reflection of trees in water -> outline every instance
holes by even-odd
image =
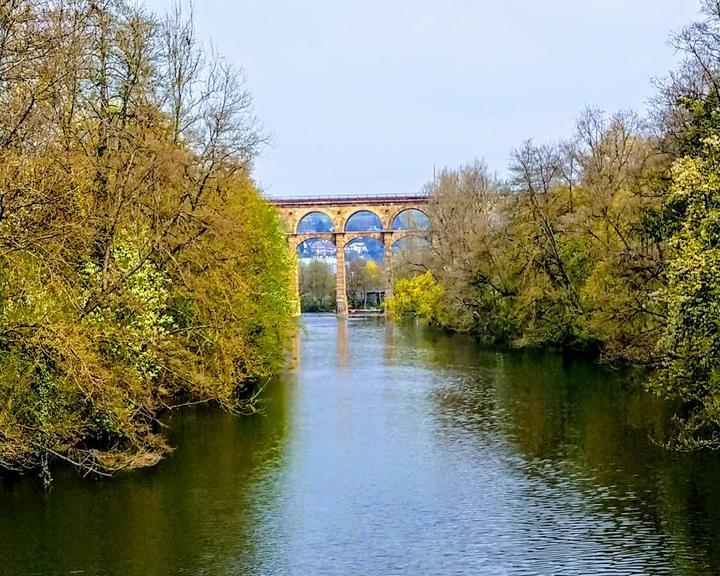
[[[629,373],[612,372],[585,361],[565,361],[561,355],[481,349],[471,339],[432,332],[406,329],[393,335],[419,350],[410,361],[422,360],[441,371],[443,382],[432,395],[440,415],[450,426],[459,427],[472,435],[480,450],[496,442],[522,454],[522,473],[548,484],[567,483],[568,489],[579,490],[591,511],[603,517],[620,519],[622,515],[644,518],[645,525],[653,525],[673,543],[671,552],[677,574],[714,574],[720,571],[720,487],[720,462],[714,454],[679,454],[666,451],[652,441],[668,437],[672,411],[669,406],[640,388]],[[703,572],[704,563],[712,568]]]
[[[3,543],[2,567],[9,574],[33,573],[65,574],[80,570],[87,574],[142,574],[146,576],[162,576],[179,573],[200,574],[244,573],[259,563],[265,541],[262,525],[266,508],[277,494],[276,476],[284,456],[288,414],[288,385],[272,384],[263,406],[265,414],[244,418],[221,413],[212,408],[190,408],[174,414],[169,423],[177,452],[155,469],[96,483],[78,477],[74,470],[60,474],[51,493],[44,495],[40,484],[22,480],[11,490],[0,484],[0,539]]]

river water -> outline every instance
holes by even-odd
[[[73,470],[58,470],[52,490],[45,494],[38,479],[0,480],[0,574],[5,575],[378,575],[585,575],[598,574],[707,575],[720,573],[720,459],[715,455],[668,454],[653,443],[668,427],[668,407],[633,387],[631,376],[604,371],[588,362],[567,360],[558,355],[492,351],[480,348],[469,339],[371,319],[336,320],[334,316],[305,316],[303,333],[294,351],[295,367],[268,388],[262,416],[239,419],[205,407],[176,413],[169,421],[176,452],[157,468],[102,481],[82,479]]]

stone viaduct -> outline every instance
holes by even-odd
[[[371,238],[381,241],[384,247],[385,294],[388,298],[392,293],[392,247],[394,243],[408,236],[425,236],[427,231],[416,229],[403,229],[398,223],[397,216],[408,210],[417,210],[424,213],[429,198],[424,195],[379,195],[373,196],[322,197],[310,198],[275,198],[269,200],[277,209],[285,225],[290,249],[295,253],[301,244],[312,239],[325,239],[335,244],[337,263],[336,282],[337,314],[345,317],[348,313],[348,304],[346,292],[345,246],[355,238]],[[352,216],[362,212],[369,212],[377,217],[382,226],[367,230],[346,230],[347,224]],[[328,217],[332,225],[330,231],[317,232],[301,231],[300,226],[304,218],[317,212]],[[295,273],[295,286],[298,291],[298,272],[296,268]]]

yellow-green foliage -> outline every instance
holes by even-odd
[[[435,279],[431,271],[427,271],[423,274],[408,278],[402,278],[395,281],[393,289],[393,297],[386,300],[385,304],[387,312],[395,319],[414,317],[428,323],[443,325],[447,324],[447,312],[445,308],[444,291]]]
[[[213,231],[187,253],[191,275],[187,277],[187,285],[179,288],[177,296],[184,304],[179,323],[200,326],[198,330],[181,331],[190,355],[179,355],[172,371],[181,373],[194,393],[204,397],[209,396],[231,407],[238,383],[268,377],[276,372],[290,324],[287,320],[292,316],[290,285],[290,256],[276,210],[258,197],[257,191],[246,181],[236,192],[235,198],[222,211],[212,215]]]
[[[715,135],[702,139],[703,147],[700,154],[678,160],[672,170],[671,200],[685,208],[680,228],[672,239],[673,257],[668,266],[668,284],[662,295],[667,307],[667,325],[665,335],[661,343],[666,361],[655,383],[656,390],[665,395],[678,397],[689,403],[690,412],[683,424],[678,440],[684,447],[718,443],[715,436],[720,428],[720,137]]]
[[[264,201],[249,174],[257,143],[262,140],[252,122],[249,97],[232,71],[208,61],[181,16],[161,23],[123,0],[103,2],[38,2],[19,0],[0,10],[4,25],[3,75],[0,101],[0,467],[21,470],[40,468],[48,479],[50,461],[62,458],[96,474],[154,464],[169,450],[157,419],[163,409],[178,403],[213,401],[232,411],[251,410],[250,394],[256,384],[274,373],[282,360],[291,314],[289,254],[276,211]],[[172,76],[179,70],[192,70],[191,76]]]
[[[334,311],[336,304],[336,280],[332,267],[328,263],[313,259],[308,263],[299,264],[299,290],[301,298],[302,312],[329,312]]]

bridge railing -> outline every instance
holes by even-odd
[[[344,195],[322,196],[273,197],[265,197],[269,202],[276,205],[304,203],[313,204],[354,203],[363,203],[364,201],[377,202],[387,201],[422,202],[426,202],[430,197],[425,194],[365,194],[361,195]]]

